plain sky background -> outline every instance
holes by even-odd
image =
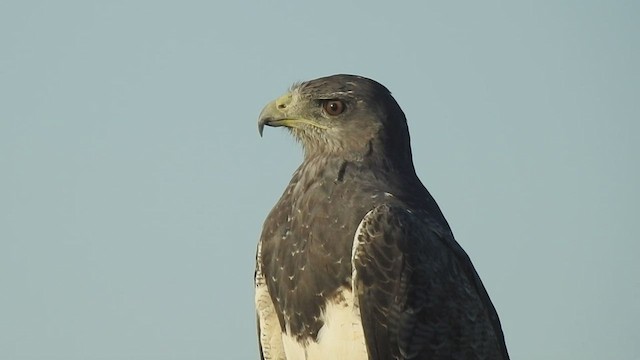
[[[80,360],[257,359],[253,289],[254,253],[262,223],[301,160],[301,149],[284,130],[267,128],[261,140],[256,129],[258,113],[267,102],[281,95],[293,82],[336,73],[353,73],[375,78],[390,89],[408,116],[417,171],[444,211],[457,238],[470,255],[500,315],[512,359],[640,359],[640,249],[638,232],[640,209],[640,5],[638,1],[493,1],[443,2],[335,1],[311,2],[245,1],[0,1],[0,360]]]

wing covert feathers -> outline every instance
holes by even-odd
[[[352,261],[356,277],[353,281],[366,338],[367,347],[372,360],[403,359],[508,359],[501,330],[495,328],[493,318],[498,319],[493,306],[479,280],[468,258],[459,246],[452,247],[451,242],[455,243],[449,232],[442,231],[436,224],[430,224],[409,210],[398,206],[380,205],[365,216],[356,235]]]

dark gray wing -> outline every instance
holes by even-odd
[[[467,255],[453,239],[449,232],[435,224],[431,225],[411,212],[401,207],[382,205],[369,212],[358,228],[353,256],[354,276],[353,280],[370,360],[405,359],[508,359],[501,327],[495,310]]]

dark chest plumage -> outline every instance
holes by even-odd
[[[258,260],[276,309],[282,329],[299,339],[315,338],[323,324],[320,315],[327,300],[335,296],[341,287],[350,287],[352,246],[355,232],[364,215],[378,202],[378,194],[374,187],[367,186],[361,179],[340,178],[340,167],[327,163],[303,164],[266,220],[261,239],[261,253]]]

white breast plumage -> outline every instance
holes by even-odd
[[[255,302],[258,313],[260,330],[260,341],[265,360],[314,360],[337,359],[364,360],[368,359],[364,335],[359,313],[357,300],[352,289],[342,288],[333,298],[328,298],[320,318],[324,324],[319,331],[316,341],[300,342],[288,331],[288,327],[285,323],[285,333],[281,330],[275,308],[270,296],[259,267],[256,276],[256,295]],[[356,254],[361,227],[359,226],[354,237],[352,257]],[[260,261],[260,245],[258,251],[258,258]],[[354,271],[353,278],[357,275]]]

